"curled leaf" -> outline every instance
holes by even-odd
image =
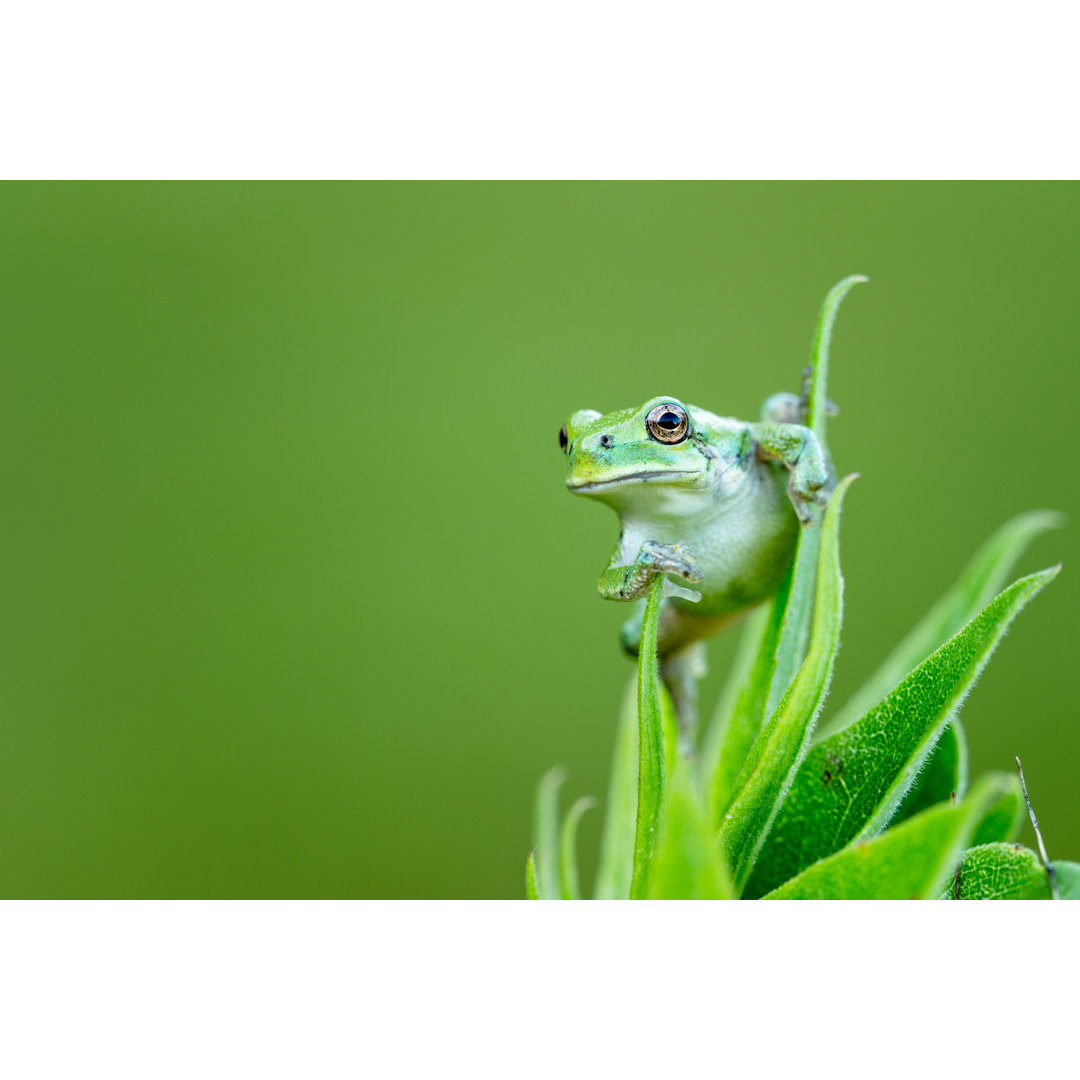
[[[534,871],[538,895],[544,899],[557,899],[561,894],[559,859],[559,823],[558,804],[559,792],[566,778],[565,769],[556,765],[542,777],[537,789],[534,817]]]
[[[745,885],[807,747],[816,717],[822,706],[832,673],[841,625],[843,584],[839,560],[839,521],[844,497],[854,477],[848,477],[838,485],[830,498],[821,527],[821,556],[818,569],[812,636],[807,656],[796,678],[750,750],[737,785],[737,792],[720,824],[719,838],[738,890]]]
[[[562,900],[578,900],[582,899],[578,871],[576,842],[578,825],[584,813],[595,805],[595,800],[591,797],[582,797],[576,801],[568,812],[563,824],[560,851]]]

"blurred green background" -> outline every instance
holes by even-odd
[[[768,393],[797,387],[817,309],[828,287],[850,272],[870,274],[840,311],[829,392],[842,409],[829,434],[839,469],[863,473],[845,508],[846,626],[831,703],[837,705],[953,579],[979,542],[1017,510],[1063,508],[1073,524],[1036,542],[1020,571],[1064,561],[1065,572],[1021,617],[965,706],[973,773],[1023,760],[1051,857],[1080,859],[1075,613],[1080,603],[1077,399],[1080,388],[1080,189],[1074,184],[588,184],[9,184],[0,188],[0,396],[2,448],[0,654],[0,895],[11,897],[521,897],[534,782],[554,762],[570,768],[567,794],[604,793],[618,696],[631,669],[616,645],[623,609],[599,600],[594,585],[618,530],[613,513],[565,493],[557,430],[575,408],[616,409],[668,392],[720,413],[753,419]],[[705,699],[714,698],[733,641],[716,641]],[[599,816],[583,824],[585,875],[595,863]]]

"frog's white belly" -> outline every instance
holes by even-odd
[[[621,549],[630,563],[645,538],[669,545],[683,543],[696,557],[704,579],[691,587],[703,593],[699,603],[676,599],[671,602],[683,611],[704,616],[716,616],[741,611],[769,597],[776,591],[792,559],[800,526],[785,489],[783,473],[767,463],[759,463],[746,473],[736,492],[717,493],[692,515],[645,521],[626,519]]]

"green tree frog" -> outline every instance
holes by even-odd
[[[813,504],[824,503],[830,476],[825,454],[813,432],[801,422],[805,417],[805,397],[778,393],[765,402],[760,423],[721,417],[671,396],[658,396],[640,406],[603,415],[593,410],[576,411],[560,431],[559,443],[567,458],[566,487],[572,492],[610,505],[619,515],[622,531],[597,587],[605,599],[629,602],[643,598],[656,574],[666,575],[659,627],[659,650],[664,678],[672,693],[684,728],[692,727],[696,680],[703,672],[702,641],[775,593],[792,563],[799,529],[814,522]],[[633,656],[639,651],[641,613],[625,622],[622,645]]]

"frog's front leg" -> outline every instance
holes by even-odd
[[[599,579],[598,590],[605,599],[630,602],[644,597],[657,574],[674,574],[691,583],[699,582],[703,578],[694,555],[682,543],[669,546],[647,538],[642,542],[634,559],[626,565],[623,544],[617,545],[608,566]],[[663,597],[678,596],[695,602],[701,599],[701,593],[675,585],[669,580],[664,580]]]
[[[801,523],[807,526],[812,520],[811,505],[827,502],[826,486],[828,481],[828,468],[818,439],[810,429],[800,424],[764,422],[750,425],[751,434],[758,448],[758,456],[764,460],[779,460],[789,471],[788,493]]]

